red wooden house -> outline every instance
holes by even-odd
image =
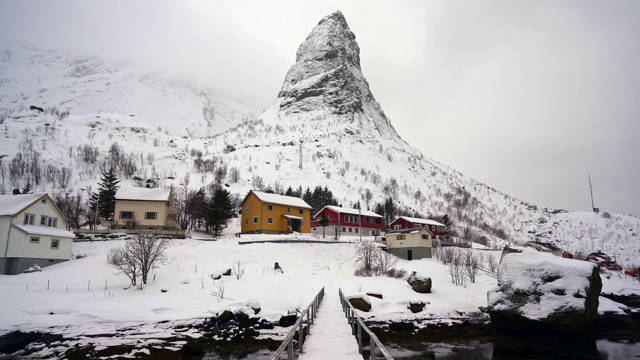
[[[379,236],[383,226],[382,216],[371,211],[363,210],[327,205],[314,215],[311,224],[311,232],[316,234],[335,235],[335,234],[373,236]]]
[[[400,216],[389,224],[389,229],[392,230],[404,229],[421,228],[425,227],[429,229],[434,236],[446,235],[446,227],[445,225],[433,220],[427,219],[414,218],[405,216]]]
[[[622,267],[611,257],[601,252],[595,252],[589,254],[584,260],[598,264],[599,264],[601,269],[606,269],[614,271],[622,271]]]

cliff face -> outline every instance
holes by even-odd
[[[342,13],[338,11],[322,19],[310,33],[298,49],[295,64],[289,69],[277,99],[271,110],[280,117],[294,115],[298,116],[307,113],[324,113],[323,117],[339,117],[344,122],[357,124],[358,129],[371,128],[380,136],[397,136],[395,130],[370,91],[368,82],[361,71],[359,49],[354,33],[350,29]]]

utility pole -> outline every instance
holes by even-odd
[[[359,207],[359,232],[360,242],[362,242],[362,221],[361,210]]]
[[[592,206],[592,211],[596,213],[600,212],[599,211],[599,209],[595,207],[593,197],[592,185],[591,181],[590,174],[588,174],[590,190]]]
[[[302,153],[303,147],[302,149],[303,144],[302,140],[300,140],[299,149],[299,169],[302,169]]]

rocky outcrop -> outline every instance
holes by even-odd
[[[598,267],[588,262],[560,258],[549,254],[540,253],[531,249],[525,249],[520,253],[505,253],[498,270],[498,286],[488,292],[488,310],[494,328],[499,331],[510,332],[524,332],[532,334],[548,333],[550,330],[565,333],[584,333],[590,331],[598,314],[599,296],[602,286]]]
[[[414,291],[420,293],[430,293],[432,286],[432,282],[431,278],[423,275],[417,274],[414,270],[407,280],[407,281]]]
[[[316,118],[321,119],[331,117],[348,126],[353,126],[352,130],[364,127],[375,131],[377,136],[398,136],[390,122],[370,91],[369,85],[361,71],[360,58],[360,49],[356,41],[356,37],[349,27],[343,14],[338,11],[323,18],[311,32],[300,46],[296,54],[296,62],[289,70],[272,110],[282,116],[309,114],[314,113]]]
[[[408,305],[408,307],[412,313],[416,313],[421,312],[424,308],[426,304],[424,301],[410,301]]]

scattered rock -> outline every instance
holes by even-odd
[[[365,294],[355,294],[357,295],[348,296],[346,299],[353,307],[359,310],[367,312],[371,310],[371,303],[369,297]]]
[[[421,312],[424,308],[426,304],[425,302],[421,301],[410,301],[408,305],[408,307],[411,311],[412,313],[416,313]]]
[[[36,105],[32,105],[28,108],[31,110],[36,110],[40,112],[44,112],[44,109],[42,107],[34,106]]]
[[[287,327],[291,326],[295,324],[297,320],[297,314],[286,314],[288,315],[284,315],[278,320],[278,325],[282,327]]]
[[[430,293],[432,288],[432,281],[430,277],[423,276],[418,274],[414,271],[409,277],[407,281],[414,291],[420,293]]]

